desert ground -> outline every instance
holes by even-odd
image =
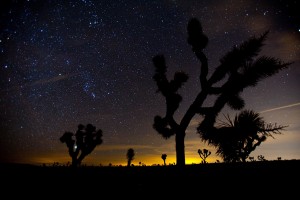
[[[299,196],[300,160],[282,160],[280,161],[260,161],[241,163],[212,163],[188,165],[182,167],[174,166],[110,166],[95,167],[89,166],[74,168],[63,166],[41,166],[21,164],[1,164],[1,182],[3,183],[1,187],[2,193],[11,199],[17,197],[46,199],[86,199],[90,198],[99,199],[120,199],[118,198],[135,199],[182,199],[207,197],[233,199],[258,199],[263,197],[269,198],[273,197],[279,198],[290,199]]]

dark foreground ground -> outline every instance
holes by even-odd
[[[286,160],[282,161],[262,161],[242,163],[233,163],[229,164],[221,163],[214,163],[195,165],[186,165],[183,169],[176,166],[112,167],[82,167],[77,169],[73,169],[68,167],[47,167],[27,165],[7,164],[0,164],[1,175],[0,178],[1,184],[0,191],[3,196],[8,196],[4,199],[28,198],[41,199],[124,199],[199,199],[207,198],[218,199],[271,199],[269,198],[299,199],[300,195],[300,160]]]

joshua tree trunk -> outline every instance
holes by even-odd
[[[77,163],[77,158],[76,157],[72,157],[72,167],[77,167],[78,161]]]
[[[176,161],[178,166],[184,166],[185,164],[185,148],[184,144],[185,132],[183,131],[179,131],[181,132],[178,132],[177,131],[175,140],[176,144]]]

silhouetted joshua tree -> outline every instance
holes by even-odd
[[[185,166],[185,147],[184,142],[186,131],[193,117],[197,114],[201,115],[204,119],[200,122],[197,130],[201,139],[209,144],[213,144],[213,141],[216,137],[214,124],[219,113],[226,104],[235,110],[239,110],[243,108],[245,104],[244,100],[240,97],[240,93],[246,88],[250,86],[254,86],[260,81],[279,72],[281,70],[287,67],[290,63],[284,63],[277,59],[272,57],[262,56],[254,60],[259,53],[268,33],[268,31],[258,37],[252,37],[237,47],[235,47],[230,51],[220,60],[220,64],[208,79],[208,65],[207,58],[203,51],[208,43],[208,38],[203,32],[201,24],[196,18],[192,18],[189,22],[187,27],[188,37],[187,41],[191,46],[193,51],[201,64],[200,77],[201,90],[196,97],[179,122],[174,119],[174,113],[178,108],[182,98],[178,91],[181,87],[188,79],[188,75],[181,71],[175,73],[173,80],[169,81],[166,76],[167,70],[165,59],[163,55],[158,55],[153,58],[153,62],[155,67],[155,73],[153,77],[156,83],[158,88],[157,92],[161,92],[166,101],[166,112],[164,117],[159,116],[155,116],[154,121],[153,128],[166,139],[175,136],[177,166]],[[211,107],[203,107],[203,103],[207,99],[208,95],[216,95],[216,99],[214,103]]]
[[[273,134],[281,134],[281,131],[288,126],[283,126],[275,124],[267,124],[259,114],[251,110],[242,110],[239,114],[235,116],[234,120],[231,120],[227,114],[226,119],[227,121],[221,123],[218,128],[216,128],[214,133],[216,137],[213,141],[213,143],[217,148],[217,154],[221,156],[225,162],[246,162],[246,160],[249,156],[256,148],[258,146],[268,138],[266,137],[273,137]]]
[[[281,157],[277,157],[277,160],[280,161],[281,161]]]
[[[126,155],[127,157],[128,163],[127,161],[127,166],[131,166],[131,163],[134,158],[135,154],[134,149],[130,148],[129,148]]]
[[[164,161],[164,165],[166,165],[166,162],[167,154],[162,154],[161,157],[163,160]]]
[[[258,155],[257,157],[259,161],[267,161],[264,157],[263,155]]]
[[[70,157],[72,158],[72,166],[75,167],[79,166],[84,158],[94,150],[96,146],[102,144],[103,140],[102,139],[102,130],[100,129],[96,130],[96,127],[91,124],[88,124],[85,126],[79,123],[78,128],[75,135],[71,132],[65,132],[61,138],[60,136],[60,140],[62,143],[66,143]]]
[[[200,149],[198,149],[198,153],[200,157],[202,160],[201,164],[202,163],[204,163],[202,164],[207,163],[206,159],[210,154],[211,156],[211,151],[207,150],[208,149],[203,149],[203,151]]]

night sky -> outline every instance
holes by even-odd
[[[156,93],[158,87],[152,78],[155,70],[151,59],[158,54],[165,54],[169,79],[177,70],[183,70],[189,75],[189,79],[179,91],[184,99],[174,117],[179,121],[192,101],[201,89],[198,76],[200,71],[199,63],[187,42],[187,23],[190,18],[195,17],[201,21],[204,32],[209,37],[209,43],[204,52],[208,56],[209,74],[220,64],[219,59],[235,46],[254,35],[258,36],[267,30],[271,30],[260,55],[273,56],[287,62],[295,62],[283,71],[258,83],[256,87],[246,88],[241,95],[245,98],[246,108],[260,113],[266,122],[275,123],[288,126],[281,135],[275,135],[275,139],[269,138],[254,151],[251,156],[263,155],[267,160],[281,159],[300,159],[300,89],[300,34],[299,1],[248,1],[244,0],[188,1],[165,0],[157,1],[139,1],[53,0],[1,1],[0,40],[0,162],[9,162],[39,164],[65,163],[71,161],[66,145],[58,141],[65,131],[76,132],[78,124],[92,124],[103,131],[103,143],[84,159],[83,163],[94,165],[127,164],[126,154],[128,148],[133,148],[136,153],[132,163],[136,165],[140,162],[147,165],[164,164],[161,155],[167,153],[166,163],[175,163],[175,137],[165,140],[152,127],[155,115],[165,115],[165,100],[160,93]],[[185,140],[186,164],[202,162],[196,150],[206,148],[213,153],[206,161],[213,162],[222,159],[215,154],[215,148],[202,142],[196,132],[196,128],[201,119],[197,116],[191,121]],[[234,116],[237,112],[225,106],[220,115],[227,114]],[[213,103],[209,98],[206,103]]]

